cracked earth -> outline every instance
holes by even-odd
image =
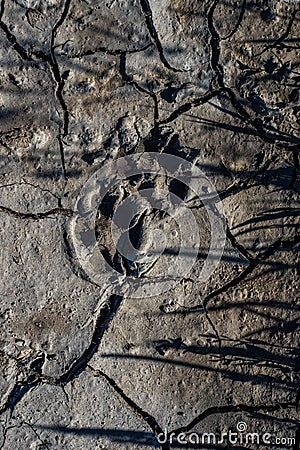
[[[1,0],[0,14],[1,62],[0,132],[1,340],[1,361],[0,449],[163,449],[273,449],[300,448],[299,319],[299,195],[300,183],[299,164],[300,6],[298,0],[109,0]],[[177,257],[178,233],[174,222],[156,210],[138,217],[131,233],[134,245],[146,248],[151,226],[162,227],[171,237],[172,252],[137,266],[118,254],[109,236],[111,219],[119,201],[133,190],[159,185],[173,192],[188,204],[199,224],[201,243],[198,258],[191,272],[171,290],[158,296],[140,299],[113,294],[107,285],[97,285],[83,270],[73,245],[70,223],[81,188],[94,173],[112,159],[145,152],[167,153],[184,159],[201,168],[215,186],[224,207],[226,243],[222,260],[207,283],[199,283],[199,274],[208,251],[210,234],[205,207],[179,183],[158,177],[155,181],[146,176],[127,181],[110,193],[99,210],[95,226],[102,255],[118,272],[137,277],[162,275]],[[222,433],[236,428],[243,421],[249,431],[281,438],[269,444],[257,442],[184,444],[169,438],[174,433]],[[167,432],[164,444],[159,437]]]

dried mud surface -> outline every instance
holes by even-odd
[[[0,132],[1,371],[0,449],[118,449],[170,448],[300,449],[300,430],[298,410],[300,398],[299,307],[299,263],[300,171],[299,164],[300,6],[298,0],[160,0],[0,0],[1,75]],[[83,272],[73,247],[70,228],[75,202],[84,183],[101,167],[118,157],[154,151],[178,156],[202,168],[217,189],[224,208],[227,240],[222,260],[207,283],[197,282],[208,246],[210,230],[201,204],[191,202],[200,230],[201,251],[193,271],[172,290],[158,296],[140,299],[108,293],[107,286],[99,286]],[[109,235],[110,219],[122,194],[121,188],[114,191],[95,229],[108,258],[119,272],[140,277],[161,274],[175,262],[176,252],[135,266],[116,257]],[[242,443],[183,444],[178,441],[159,443],[161,433],[214,433],[218,436],[244,422],[249,432],[272,435],[272,444]],[[178,245],[175,225],[167,217],[154,211],[140,219],[137,232],[145,249],[151,226],[160,227],[172,236],[172,245]],[[188,194],[176,183],[172,191],[184,200]],[[122,189],[140,189],[133,183],[125,181]],[[158,179],[156,183],[170,189],[168,182]]]

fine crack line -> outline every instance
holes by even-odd
[[[126,56],[127,52],[121,52],[120,55],[120,60],[119,71],[123,81],[135,87],[135,89],[142,93],[147,95],[150,96],[154,103],[154,128],[156,128],[159,116],[158,103],[157,97],[155,93],[149,91],[141,86],[135,81],[134,81],[132,76],[127,74],[126,69]]]
[[[148,424],[152,431],[155,436],[163,433],[162,429],[157,422],[155,418],[141,408],[135,401],[128,397],[118,384],[110,377],[100,369],[95,369],[91,366],[87,366],[87,371],[95,377],[100,377],[104,378],[113,389],[122,399],[127,405],[132,412],[138,417]],[[169,450],[169,444],[161,444],[160,446],[162,450]]]
[[[47,218],[51,216],[56,215],[72,216],[75,213],[70,209],[58,208],[54,208],[50,210],[44,212],[32,213],[24,213],[13,210],[11,208],[5,207],[0,205],[0,212],[3,212],[8,214],[19,219],[26,219],[39,220]]]
[[[168,61],[165,56],[163,48],[153,22],[152,11],[148,0],[139,0],[141,7],[149,33],[158,51],[160,58],[161,61],[165,67],[174,72],[185,72],[185,70],[181,69],[174,68]]]
[[[38,439],[41,443],[42,447],[40,448],[45,448],[46,450],[50,450],[50,448],[45,441],[43,441],[35,429],[33,425],[26,421],[24,422],[23,423],[23,424],[29,427],[33,432]]]
[[[34,184],[30,182],[23,180],[19,182],[14,182],[1,185],[0,184],[0,189],[3,189],[9,187],[20,186],[24,185],[34,187],[32,188],[38,189],[42,192],[46,192],[50,194],[52,196],[58,201],[61,199],[54,193],[48,189],[44,188],[43,188],[39,185]]]
[[[63,11],[61,16],[57,22],[54,26],[52,30],[51,37],[51,47],[50,51],[51,57],[49,61],[51,72],[56,83],[56,87],[55,94],[62,110],[63,118],[62,124],[60,128],[60,133],[58,136],[58,142],[60,151],[61,161],[63,173],[64,178],[67,179],[67,174],[65,162],[64,147],[63,139],[68,135],[69,123],[69,112],[66,105],[63,95],[63,91],[65,83],[61,76],[58,63],[55,54],[55,39],[59,28],[67,18],[71,2],[71,0],[66,0]]]
[[[237,31],[239,27],[240,26],[244,16],[246,8],[246,4],[247,0],[243,0],[242,7],[241,5],[241,10],[239,16],[239,17],[236,24],[234,28],[227,36],[222,38],[221,40],[227,40],[231,38]]]
[[[12,426],[4,426],[2,432],[2,443],[0,449],[1,450],[3,449],[6,443],[7,435],[8,431],[15,428],[20,428],[21,426],[14,425]]]

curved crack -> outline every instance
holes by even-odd
[[[135,89],[142,93],[147,95],[150,96],[154,103],[154,128],[156,128],[158,119],[159,112],[158,109],[158,102],[156,94],[147,90],[139,85],[138,83],[134,81],[132,76],[128,75],[126,71],[126,53],[128,52],[121,52],[120,55],[120,60],[119,71],[123,81],[135,87]]]
[[[80,375],[87,367],[89,362],[98,349],[104,334],[117,311],[122,301],[122,297],[113,294],[102,306],[96,320],[94,331],[91,340],[90,344],[78,359],[72,363],[68,369],[58,378],[50,377],[39,373],[31,369],[28,372],[27,380],[21,382],[17,382],[5,403],[0,410],[0,415],[9,410],[12,412],[14,408],[27,392],[40,384],[49,384],[63,387]]]
[[[7,25],[3,22],[3,18],[5,7],[5,0],[1,0],[0,13],[0,28],[2,29],[6,36],[7,40],[11,43],[13,48],[19,55],[23,60],[32,62],[34,60],[28,52],[18,43],[16,38],[15,37],[10,31]]]
[[[160,434],[164,434],[162,429],[157,422],[155,418],[145,411],[133,400],[125,394],[125,393],[118,385],[114,380],[101,370],[92,368],[91,366],[87,366],[87,371],[95,377],[99,377],[104,378],[107,382],[113,389],[122,399],[133,413],[138,417],[148,424],[154,435],[156,438]],[[162,450],[169,450],[170,448],[168,444],[161,444],[160,446]]]
[[[93,334],[90,345],[88,347],[83,353],[69,368],[63,375],[61,375],[57,381],[60,384],[67,384],[85,370],[89,362],[98,349],[103,336],[111,321],[119,308],[123,299],[122,297],[116,295],[112,295],[107,302],[105,302],[101,309],[96,320],[95,328]]]
[[[281,410],[285,410],[294,408],[294,403],[288,402],[284,402],[273,405],[267,405],[263,404],[250,406],[245,404],[231,405],[220,406],[212,407],[208,408],[195,418],[188,424],[172,431],[172,433],[179,434],[181,432],[187,432],[193,429],[194,427],[207,418],[213,415],[222,414],[228,414],[232,413],[243,412],[253,414],[260,412],[276,412]],[[169,437],[171,433],[168,433]]]
[[[174,72],[185,72],[185,70],[175,68],[169,63],[164,54],[164,51],[157,32],[153,23],[153,20],[151,8],[148,0],[139,0],[141,7],[145,20],[149,33],[158,51],[160,58],[161,61],[166,68]]]
[[[233,30],[226,36],[221,39],[222,40],[227,40],[231,38],[237,31],[239,27],[240,26],[243,19],[245,13],[247,0],[243,0],[240,13],[236,24]]]

